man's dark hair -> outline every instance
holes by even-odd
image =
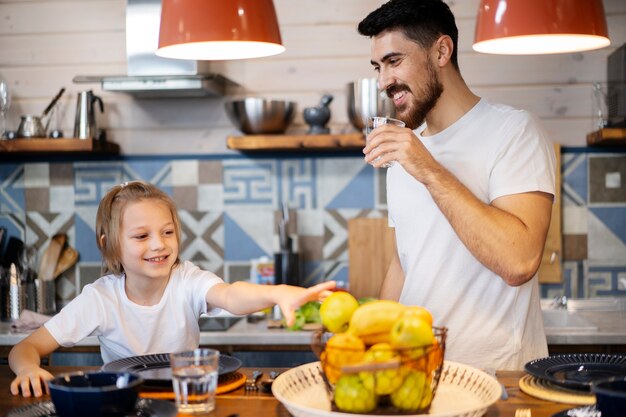
[[[358,32],[362,35],[370,37],[376,36],[385,31],[399,30],[409,39],[413,40],[424,49],[429,49],[441,35],[449,35],[453,42],[451,61],[455,68],[459,70],[457,58],[458,30],[455,23],[455,19],[447,4],[440,0],[391,0],[372,12],[358,24]]]

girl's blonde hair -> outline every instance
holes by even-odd
[[[174,202],[168,195],[153,185],[142,181],[132,181],[114,187],[104,196],[99,205],[96,218],[96,236],[97,246],[103,255],[102,274],[110,274],[121,275],[124,271],[121,261],[120,234],[124,209],[130,203],[146,200],[154,200],[159,201],[166,205],[169,209],[173,220],[176,237],[180,245],[181,239],[181,231],[180,222]],[[180,260],[178,255],[174,265],[178,264]]]

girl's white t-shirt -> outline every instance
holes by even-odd
[[[205,298],[209,288],[224,281],[211,272],[202,270],[190,262],[184,261],[174,268],[164,293],[159,303],[151,306],[141,306],[128,299],[125,290],[125,276],[106,275],[85,286],[81,294],[74,299],[55,316],[45,323],[46,328],[60,345],[66,347],[72,346],[88,336],[97,336],[100,342],[102,359],[104,363],[123,358],[140,355],[173,352],[193,349],[198,347],[200,334],[198,320],[202,313],[216,314],[220,309],[209,310]]]
[[[540,307],[537,277],[518,287],[510,287],[496,274],[480,263],[461,241],[424,186],[405,171],[400,164],[396,164],[387,172],[387,194],[390,225],[395,227],[398,255],[406,279],[399,299],[403,304],[425,306],[432,312],[437,325],[447,326],[449,330],[445,358],[483,368],[520,369],[528,361],[548,354]],[[500,196],[536,191],[555,194],[555,159],[553,149],[539,123],[527,112],[481,99],[467,114],[443,131],[433,136],[421,136],[424,126],[415,131],[418,138],[435,158],[478,198],[487,205]]]

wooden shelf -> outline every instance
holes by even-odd
[[[0,140],[0,152],[5,152],[29,154],[56,153],[74,153],[78,152],[93,153],[119,153],[119,145],[109,142],[104,142],[96,140],[69,138],[60,138],[56,139],[50,138],[33,138],[27,139]]]
[[[318,151],[319,150],[353,150],[363,148],[365,144],[365,139],[362,133],[356,132],[355,133],[343,134],[305,135],[263,135],[229,136],[227,139],[227,147],[230,149],[244,151],[277,151],[300,150]]]
[[[589,144],[594,146],[598,145],[605,146],[626,146],[626,128],[604,128],[590,133],[586,137],[588,146]]]

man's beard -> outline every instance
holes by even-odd
[[[432,63],[428,61],[426,68],[428,75],[427,84],[414,95],[407,85],[393,85],[387,91],[388,96],[391,97],[398,91],[406,91],[412,93],[413,101],[410,101],[401,106],[396,108],[396,114],[406,125],[409,129],[414,129],[420,126],[424,121],[427,115],[435,106],[444,89],[440,81],[437,73]]]

